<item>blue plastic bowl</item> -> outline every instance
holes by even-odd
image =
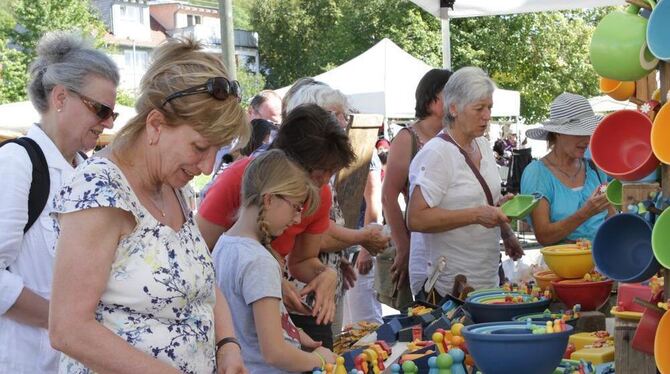
[[[524,314],[539,313],[543,312],[549,305],[551,300],[547,299],[529,303],[513,304],[487,304],[472,302],[472,299],[468,298],[465,303],[466,308],[475,323],[495,322],[504,321],[511,321],[513,317]]]
[[[461,330],[469,351],[479,370],[487,374],[531,373],[536,374],[551,374],[559,365],[568,343],[568,339],[573,329],[571,325],[566,325],[566,330],[558,333],[542,334],[533,334],[528,330],[523,328],[526,322],[495,322],[466,326]],[[488,333],[482,333],[481,330],[493,329]]]
[[[526,314],[513,317],[512,320],[518,322],[525,322],[529,317],[533,323],[545,324],[548,321],[553,321],[558,318],[559,319],[561,318],[559,313],[552,313],[552,315],[548,317],[545,316],[544,313],[534,313],[530,314]],[[566,321],[565,322],[573,327],[577,327],[576,326],[578,319],[573,317],[573,318]]]
[[[616,215],[606,220],[601,226],[595,236],[592,247],[592,253],[597,269],[606,276],[617,281],[627,283],[635,283],[645,281],[658,272],[660,266],[653,253],[651,241],[652,227],[647,221],[635,214],[624,213]]]
[[[649,49],[656,58],[663,60],[670,60],[670,33],[668,33],[667,23],[670,16],[670,4],[666,0],[659,2],[651,14],[647,28],[647,41]]]

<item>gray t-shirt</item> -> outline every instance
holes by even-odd
[[[281,287],[281,271],[279,263],[261,244],[250,238],[223,235],[219,239],[213,251],[213,258],[217,280],[217,284],[226,298],[232,315],[236,335],[240,342],[243,359],[246,367],[251,374],[282,374],[286,372],[270,366],[265,363],[261,353],[255,325],[252,304],[265,297],[272,297],[280,300],[280,310],[284,340],[300,349],[299,332],[291,320],[282,302]]]

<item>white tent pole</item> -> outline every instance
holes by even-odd
[[[443,68],[451,70],[452,66],[451,61],[450,38],[450,21],[448,15],[448,8],[443,6],[440,10],[440,17],[441,27],[443,46]]]

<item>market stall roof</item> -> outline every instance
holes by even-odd
[[[27,131],[34,123],[39,122],[39,115],[30,101],[18,102],[0,105],[0,136],[2,133],[4,138],[8,137],[14,134],[24,135]],[[116,104],[114,110],[120,114],[116,120],[113,128],[104,130],[101,140],[102,143],[108,143],[116,132],[126,124],[130,119],[136,115],[135,109],[124,105]]]
[[[458,18],[512,14],[562,10],[622,5],[626,4],[625,0],[563,0],[559,1],[553,0],[454,0],[453,10],[448,9],[448,18]],[[410,0],[415,4],[437,17],[441,17],[441,3],[448,2],[443,0]]]
[[[414,118],[415,96],[416,86],[423,75],[433,67],[410,55],[390,40],[386,38],[358,56],[335,68],[322,74],[315,76],[314,79],[324,82],[347,95],[351,105],[362,113],[382,114],[388,118]],[[494,93],[492,115],[496,117],[518,116],[520,108],[520,92],[498,89]],[[280,95],[284,94],[290,86],[276,90]]]
[[[637,105],[629,101],[619,101],[605,95],[599,96],[590,98],[589,102],[595,113],[605,114],[616,111],[626,109],[633,110],[637,110]]]

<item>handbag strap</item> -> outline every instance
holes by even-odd
[[[483,177],[472,161],[468,156],[464,149],[463,149],[454,141],[450,135],[442,131],[438,136],[442,139],[448,142],[453,144],[460,152],[464,157],[467,164],[470,168],[479,182],[486,196],[489,205],[494,206],[493,198],[491,191]]]

